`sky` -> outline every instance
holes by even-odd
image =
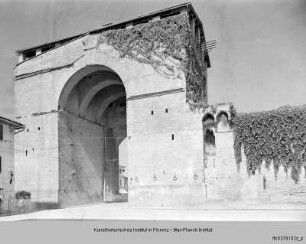
[[[297,105],[306,104],[306,0],[190,0],[203,23],[207,40],[217,39],[217,47],[210,52],[210,57],[212,66],[208,71],[208,100],[209,104],[225,102],[233,102],[238,112],[245,112],[267,110],[286,105]],[[17,62],[15,51],[24,48],[100,28],[103,25],[110,22],[114,23],[185,2],[180,0],[58,0],[0,0],[0,116],[14,118],[13,85],[13,69]]]

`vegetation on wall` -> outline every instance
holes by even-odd
[[[263,161],[264,161],[268,169],[273,162],[275,173],[276,176],[280,165],[284,166],[285,173],[290,166],[291,170],[291,177],[297,184],[301,170],[301,167],[306,165],[306,106],[292,107],[286,106],[278,109],[264,112],[244,113],[240,113],[233,119],[234,139],[234,147],[237,165],[239,167],[242,160],[241,148],[243,147],[246,158],[247,168],[249,174],[255,174],[255,171],[261,167]]]
[[[203,130],[206,131],[206,129],[212,130],[211,129],[216,127],[216,124],[214,120],[210,118],[207,118],[207,119],[203,121],[202,126],[203,124]]]
[[[230,104],[229,109],[229,117],[230,115],[229,124],[230,128],[233,128],[233,119],[236,117],[237,113],[237,112],[234,106],[232,105],[234,104]]]
[[[204,132],[207,129],[213,129],[211,128],[217,129],[217,126],[222,118],[222,114],[223,115],[225,116],[227,121],[229,124],[230,128],[232,128],[232,118],[234,118],[235,117],[237,112],[236,111],[232,103],[227,103],[229,106],[229,110],[230,111],[226,112],[222,110],[218,110],[218,108],[219,104],[206,106],[207,107],[203,109],[203,112],[205,113],[202,123]],[[205,109],[207,109],[209,108],[208,112],[206,113]],[[216,117],[216,122],[215,120]]]
[[[202,99],[202,92],[206,85],[206,69],[204,61],[199,52],[195,50],[194,44],[192,40],[191,31],[189,24],[188,15],[185,13],[133,26],[129,28],[110,30],[101,33],[99,39],[98,44],[102,43],[106,43],[113,46],[120,53],[121,58],[126,57],[130,58],[139,62],[151,65],[156,71],[164,76],[179,78],[181,71],[185,74],[187,86],[186,91],[187,94],[186,99],[189,104],[191,109],[198,107]]]

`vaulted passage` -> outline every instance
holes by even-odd
[[[67,82],[60,96],[59,105],[58,135],[59,141],[59,201],[61,206],[70,205],[75,205],[99,202],[127,201],[127,185],[123,183],[127,181],[127,144],[125,139],[127,135],[126,110],[126,94],[124,85],[119,76],[112,70],[104,66],[87,66],[74,74]]]

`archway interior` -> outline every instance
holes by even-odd
[[[127,200],[127,185],[119,184],[127,180],[127,160],[125,139],[127,135],[126,112],[126,95],[124,86],[119,76],[114,71],[98,67],[96,70],[89,66],[86,71],[81,70],[68,81],[62,92],[59,102],[59,199],[60,205],[75,205],[99,202],[103,201],[110,202]]]

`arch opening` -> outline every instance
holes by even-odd
[[[210,156],[214,156],[215,154],[215,137],[214,133],[211,129],[207,129],[206,128],[204,137],[205,149],[205,155]]]
[[[203,134],[203,155],[205,162],[205,166],[206,168],[208,164],[212,164],[215,165],[216,150],[215,135],[215,120],[213,115],[208,113],[203,116],[202,122]]]
[[[91,203],[127,201],[127,195],[128,189],[125,191],[120,191],[120,183],[122,168],[127,176],[127,144],[122,143],[125,139],[127,135],[126,110],[126,93],[124,85],[118,74],[104,66],[95,65],[85,67],[74,74],[67,82],[62,91],[59,101],[58,136],[59,140],[59,202],[61,206],[78,205]]]
[[[223,111],[220,111],[217,116],[216,118],[217,130],[219,132],[226,131],[230,130],[229,117],[227,113]]]

